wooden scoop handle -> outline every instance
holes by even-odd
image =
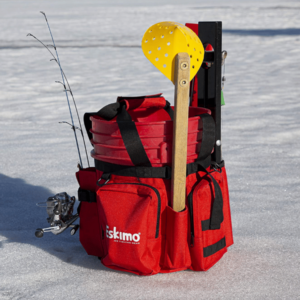
[[[188,122],[189,103],[190,69],[190,58],[187,52],[176,54],[175,61],[174,77],[175,87],[174,112],[173,133],[173,155],[172,170],[171,185],[172,191],[173,209],[178,212],[184,210],[186,199],[186,175],[187,153]]]

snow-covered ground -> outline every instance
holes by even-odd
[[[300,235],[299,230],[300,196],[300,5],[298,1],[185,1],[187,5],[182,6],[182,1],[137,1],[91,1],[5,1],[0,1],[0,222],[0,299],[256,299],[300,299]],[[222,131],[223,153],[228,173],[235,244],[230,249],[220,262],[207,272],[188,271],[144,277],[113,271],[103,267],[98,259],[87,255],[76,236],[71,236],[66,232],[58,236],[47,234],[40,240],[34,236],[35,228],[47,226],[46,212],[34,204],[58,192],[65,191],[76,196],[78,186],[74,175],[78,160],[73,133],[67,125],[57,123],[70,120],[66,99],[61,86],[54,81],[61,80],[59,71],[48,52],[26,33],[30,32],[49,45],[50,41],[47,25],[39,10],[46,11],[56,41],[62,65],[72,87],[81,117],[85,111],[96,111],[121,95],[141,95],[163,92],[166,98],[173,102],[173,85],[151,65],[143,55],[140,44],[144,31],[155,23],[166,20],[195,23],[199,21],[223,21],[223,49],[227,50],[226,73],[227,79],[224,91],[226,104],[222,112],[223,120]],[[86,159],[83,154],[83,162],[86,167]]]

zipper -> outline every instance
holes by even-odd
[[[188,201],[190,216],[190,222],[191,238],[190,244],[193,248],[194,244],[194,224],[193,207],[193,194],[194,190],[192,190],[188,196]]]
[[[160,215],[161,209],[161,200],[160,195],[157,189],[149,185],[141,183],[107,183],[102,186],[107,185],[105,186],[112,185],[119,185],[123,184],[130,185],[138,185],[145,186],[151,189],[156,193],[158,201],[157,218],[156,225],[156,229],[155,238],[158,238],[159,234]]]

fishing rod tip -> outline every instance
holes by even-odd
[[[42,14],[43,14],[47,22],[47,19],[46,14],[42,11],[39,12]]]

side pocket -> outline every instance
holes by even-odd
[[[188,197],[188,203],[190,215],[190,250],[192,262],[191,269],[197,271],[205,271],[212,267],[227,251],[224,224],[224,220],[219,227],[212,223],[213,215],[214,201],[221,201],[215,198],[216,193],[214,189],[215,184],[210,177],[207,176],[201,179],[201,180],[191,192]]]
[[[224,223],[226,235],[226,239],[227,247],[231,246],[233,243],[232,223],[231,218],[230,202],[228,185],[227,176],[225,167],[222,167],[221,171],[222,171],[219,176],[221,177],[221,182],[220,184],[222,192],[224,205],[223,207],[224,215]]]
[[[189,268],[191,264],[191,259],[189,251],[188,240],[188,211],[187,206],[183,212],[177,212],[172,209],[169,205],[166,209],[166,220],[167,224],[166,237],[165,256],[164,261],[163,272],[170,272],[183,270]]]
[[[96,256],[101,257],[103,256],[103,240],[102,238],[103,234],[100,225],[96,202],[84,202],[84,201],[80,203],[79,215],[80,219],[79,236],[80,241],[85,250],[86,250],[87,254]],[[95,168],[88,168],[80,170],[76,173],[76,177],[78,181],[80,187],[79,191],[79,201],[80,199],[80,195],[91,195],[96,193],[97,186],[96,183],[96,172]]]
[[[105,255],[101,260],[104,265],[110,268],[134,273],[140,275],[152,275],[157,273],[161,270],[159,264],[161,253],[161,236],[160,232],[161,214],[161,200],[158,190],[151,186],[146,184],[135,182],[113,182],[113,180],[98,189],[97,194],[97,202],[102,228],[105,228],[104,243],[104,249]]]

